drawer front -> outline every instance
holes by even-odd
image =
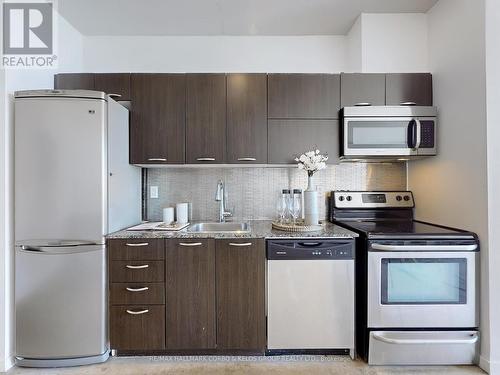
[[[112,261],[110,264],[110,282],[164,282],[165,261]]]
[[[121,350],[157,350],[165,348],[165,306],[161,305],[133,305],[129,306],[112,306],[110,309],[110,334],[111,348]]]
[[[110,304],[113,305],[149,304],[165,304],[165,288],[164,283],[110,283]]]
[[[161,260],[165,259],[165,241],[162,239],[113,239],[108,241],[110,260]]]

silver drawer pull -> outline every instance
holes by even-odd
[[[146,160],[151,161],[161,161],[165,162],[168,160],[165,158],[149,158]]]
[[[401,102],[400,105],[403,106],[415,106],[416,104],[416,102],[408,101],[406,102]]]
[[[137,266],[131,265],[126,265],[126,268],[131,269],[144,269],[149,267],[149,265],[147,264],[143,265],[139,265]]]
[[[126,246],[133,247],[142,247],[147,246],[150,244],[147,242],[143,242],[145,243],[126,243]]]
[[[181,246],[200,246],[203,244],[200,242],[190,243],[186,243],[182,242],[178,244]]]
[[[243,247],[247,246],[251,246],[252,244],[251,242],[243,243],[231,243],[233,242],[229,243],[230,246]]]
[[[237,159],[239,161],[256,161],[256,158],[250,157],[242,157]]]
[[[371,106],[371,103],[367,102],[360,102],[358,103],[357,103],[353,106]]]
[[[133,315],[139,315],[144,314],[149,312],[149,310],[147,309],[143,310],[137,311],[130,310],[126,310],[127,313]]]
[[[201,157],[196,159],[198,161],[214,161],[217,159],[210,157]]]
[[[133,288],[127,287],[126,290],[130,292],[139,292],[146,291],[150,288],[146,287],[138,288]]]

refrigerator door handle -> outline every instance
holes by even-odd
[[[60,254],[58,255],[89,252],[96,251],[101,251],[106,245],[95,245],[76,245],[54,246],[44,246],[22,245],[19,247],[21,251],[48,255],[53,254]]]

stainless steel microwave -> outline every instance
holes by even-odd
[[[340,143],[340,156],[342,160],[376,160],[380,159],[393,160],[407,160],[412,158],[436,155],[437,151],[436,133],[437,129],[437,108],[428,106],[357,106],[355,107],[345,107],[341,110]]]

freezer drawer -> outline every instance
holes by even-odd
[[[479,344],[479,333],[476,331],[371,331],[369,341],[369,365],[463,365],[476,363]]]
[[[108,351],[106,308],[106,269],[105,264],[106,254],[104,245],[97,246],[41,247],[36,250],[27,250],[17,247],[15,257],[16,268],[15,279],[16,339],[16,358],[21,359],[57,360],[61,359],[99,356]],[[58,362],[53,362],[52,366],[59,366]]]

